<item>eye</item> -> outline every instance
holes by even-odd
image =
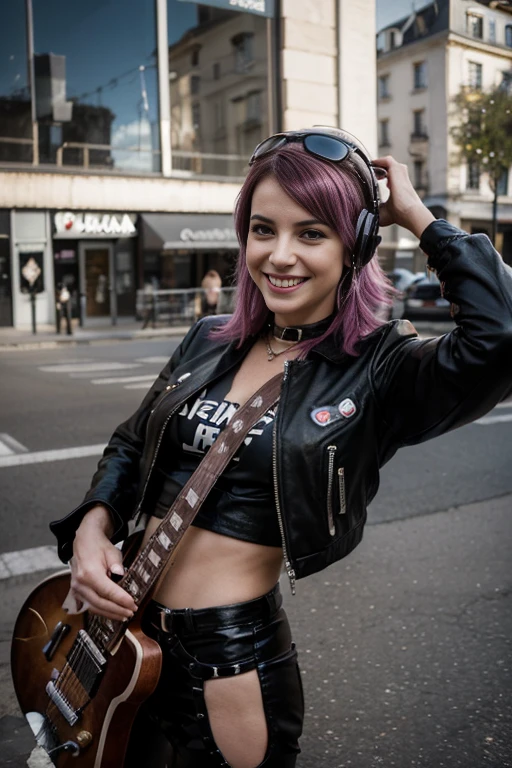
[[[269,235],[273,234],[272,230],[267,225],[261,224],[254,224],[251,228],[251,232],[257,235],[262,236]]]
[[[302,238],[308,240],[318,240],[326,238],[326,235],[322,232],[317,230],[309,229],[300,234]]]

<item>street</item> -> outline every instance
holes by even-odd
[[[298,584],[297,597],[291,599],[285,577],[281,584],[297,642],[306,698],[306,718],[299,768],[393,768],[506,768],[512,765],[512,575],[509,562],[512,537],[512,401],[496,407],[485,419],[423,445],[403,450],[383,469],[380,490],[371,506],[364,542],[349,558]],[[0,420],[0,486],[3,503],[0,555],[55,544],[47,523],[66,514],[82,500],[102,449],[114,427],[134,410],[179,340],[127,341],[66,348],[4,351],[0,353],[2,412]],[[24,598],[41,577],[36,573],[10,578],[0,570],[0,595],[5,608],[0,625],[0,717],[18,714],[8,675],[9,646],[13,620]]]

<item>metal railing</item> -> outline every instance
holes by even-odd
[[[221,288],[215,291],[198,288],[186,289],[164,289],[158,290],[144,289],[136,291],[136,318],[142,322],[143,329],[149,326],[154,328],[159,325],[178,326],[191,324],[203,316],[211,314],[228,314],[232,312],[233,308],[235,288]]]

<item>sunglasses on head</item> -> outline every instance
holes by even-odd
[[[371,168],[378,180],[386,178],[388,173],[384,169],[374,166],[367,155],[356,145],[340,137],[319,132],[286,132],[273,135],[257,145],[249,162],[250,167],[257,160],[281,148],[288,143],[301,142],[305,150],[316,157],[333,162],[341,162],[354,153],[361,157],[365,164]]]

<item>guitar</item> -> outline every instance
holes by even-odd
[[[143,633],[140,624],[143,609],[169,564],[173,553],[215,482],[243,442],[249,431],[278,400],[283,376],[281,372],[263,385],[242,407],[207,453],[160,524],[139,552],[135,536],[127,542],[125,565],[131,564],[119,584],[132,596],[139,609],[130,623],[84,614],[70,616],[61,609],[70,587],[70,572],[56,574],[39,584],[26,601],[15,624],[11,653],[11,664],[14,687],[22,711],[25,715],[39,744],[58,768],[120,768],[124,763],[131,728],[139,706],[156,688],[161,669],[161,651],[159,645]]]
[[[131,728],[140,705],[155,690],[161,670],[161,649],[155,641],[145,635],[140,626],[141,609],[129,624],[87,614],[69,615],[61,608],[70,587],[70,572],[66,571],[52,575],[37,586],[23,605],[14,627],[11,655],[11,667],[14,686],[20,707],[32,729],[37,742],[58,768],[118,768],[124,764]],[[151,587],[160,574],[157,565],[157,545],[154,541],[139,554],[120,584],[132,594],[141,607]],[[160,535],[164,542],[168,539],[161,525]]]

